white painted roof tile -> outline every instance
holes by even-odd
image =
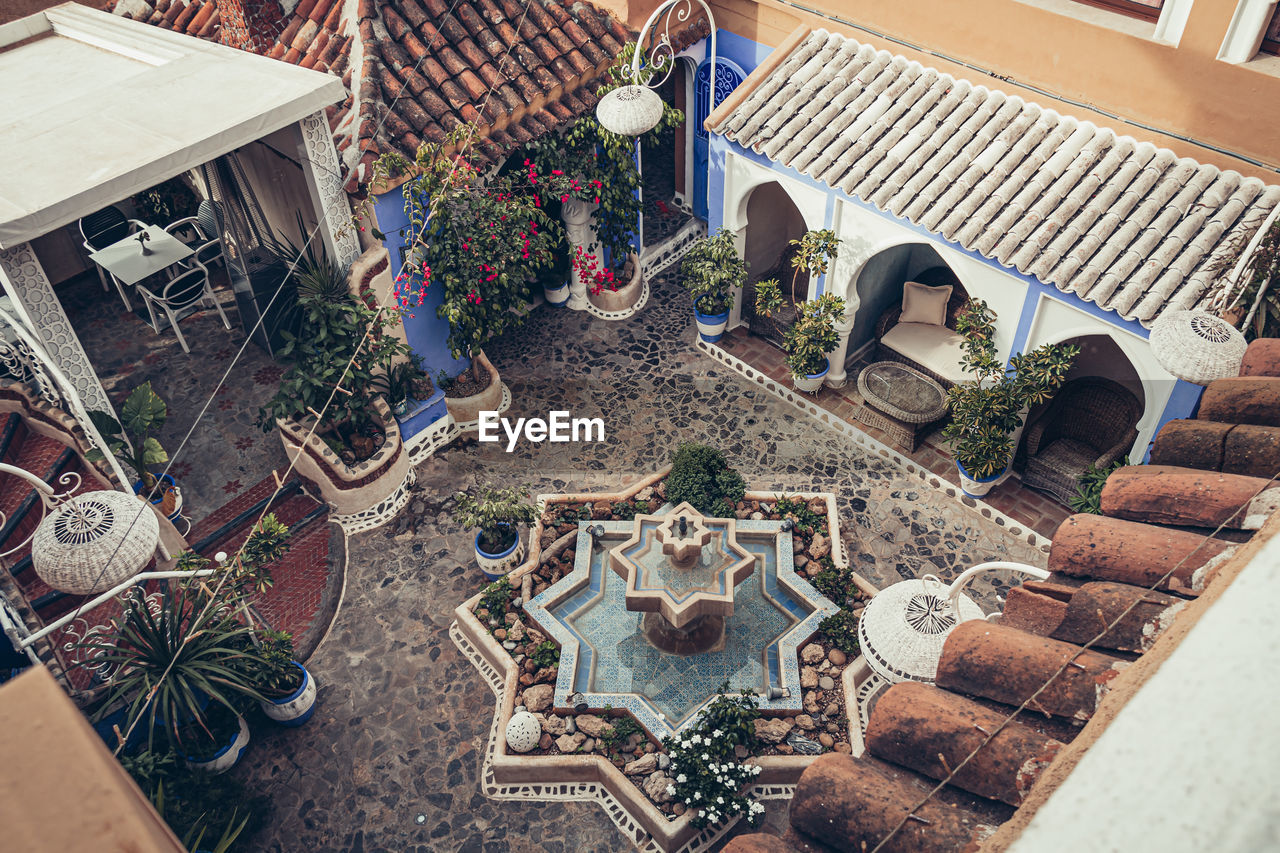
[[[1240,235],[1251,235],[1280,200],[1280,187],[1190,159],[968,81],[820,29],[807,36],[713,131],[1003,264],[1148,326],[1164,310],[1195,308],[1216,285],[1208,271]]]

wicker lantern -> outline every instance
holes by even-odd
[[[159,540],[159,526],[155,511],[136,497],[122,492],[105,490],[88,492],[72,498],[55,509],[42,520],[32,539],[32,561],[37,575],[55,590],[81,595],[96,594],[110,589],[140,572],[151,560]]]
[[[858,628],[860,646],[870,667],[888,682],[916,681],[933,683],[945,639],[959,621],[985,618],[982,610],[968,596],[958,595],[956,601],[961,616],[958,621],[948,598],[950,588],[931,575],[921,579],[901,581],[876,594],[863,611]]]
[[[606,94],[597,105],[597,118],[602,126],[613,133],[629,136],[639,136],[654,128],[660,120],[663,112],[663,101],[653,90],[641,85],[629,85],[619,87]]]
[[[1149,341],[1153,353],[1163,368],[1176,377],[1195,384],[1207,385],[1215,379],[1237,377],[1247,346],[1244,336],[1226,320],[1204,311],[1173,311],[1162,313],[1152,325]]]

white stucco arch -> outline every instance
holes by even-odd
[[[1177,380],[1160,366],[1145,339],[1041,293],[1023,352],[1030,351],[1044,344],[1058,344],[1078,338],[1101,336],[1109,338],[1124,355],[1136,373],[1143,392],[1143,412],[1137,424],[1138,436],[1129,455],[1131,460],[1142,460],[1167,406]]]

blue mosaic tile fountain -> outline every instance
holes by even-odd
[[[753,691],[762,710],[802,710],[797,650],[837,608],[794,571],[791,529],[787,522],[701,518],[691,507],[664,506],[655,515],[622,522],[583,521],[579,525],[574,571],[523,605],[533,620],[562,646],[555,707],[626,708],[657,737],[673,733],[696,718],[696,713],[724,683]],[[672,635],[692,639],[676,645],[700,649],[680,654],[669,650]],[[697,537],[696,548],[673,546],[670,541]],[[657,529],[667,526],[667,554]],[[687,522],[683,537],[676,526],[683,515]]]

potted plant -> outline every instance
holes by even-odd
[[[702,340],[709,342],[719,341],[725,331],[734,299],[735,290],[743,286],[747,275],[747,266],[737,252],[732,233],[723,229],[715,235],[702,238],[694,242],[681,262],[681,273],[684,285],[692,297],[698,331]]]
[[[101,631],[92,634],[77,645],[85,651],[80,663],[108,673],[106,694],[99,719],[123,702],[131,728],[135,722],[145,723],[149,746],[158,733],[194,768],[221,773],[235,764],[248,741],[248,730],[240,713],[246,701],[263,699],[249,675],[255,655],[249,636],[250,628],[235,618],[241,595],[236,588],[224,587],[218,598],[212,598],[199,578],[174,584],[148,596],[135,588],[124,601],[124,612]]]
[[[798,304],[795,321],[784,331],[784,344],[785,360],[790,370],[795,387],[802,392],[815,392],[820,388],[829,368],[828,354],[839,346],[839,335],[834,324],[845,314],[846,304],[842,298],[830,293],[824,293],[818,298]],[[764,316],[769,317],[781,305],[782,299],[776,279],[757,283],[756,309]]]
[[[1006,476],[1029,407],[1049,400],[1062,385],[1080,347],[1074,345],[1046,344],[1031,352],[1013,355],[1006,366],[998,356],[995,346],[994,313],[982,299],[969,299],[957,319],[957,331],[962,337],[962,365],[972,378],[947,390],[952,420],[943,428],[943,436],[950,446],[955,458],[963,492],[972,497],[983,496]]]
[[[796,289],[799,275],[803,270],[812,278],[826,273],[829,261],[837,257],[839,240],[832,229],[808,230],[801,238],[790,240],[788,244],[797,248],[791,259],[791,265],[794,271],[791,287],[791,303],[796,304]]]
[[[89,416],[94,425],[107,442],[111,452],[132,469],[137,479],[134,484],[134,492],[144,496],[171,520],[177,520],[182,508],[182,496],[174,478],[165,472],[158,476],[149,469],[168,461],[169,457],[153,433],[159,430],[167,420],[167,407],[148,381],[131,392],[121,409],[119,420],[102,411],[90,411]],[[101,461],[105,456],[95,447],[85,455],[90,462]]]
[[[291,634],[284,631],[262,630],[256,636],[257,654],[250,658],[252,681],[264,698],[258,703],[265,715],[282,726],[295,727],[306,723],[313,714],[317,691],[316,681],[307,669],[295,659]]]
[[[382,392],[394,415],[398,417],[406,414],[416,372],[415,366],[409,362],[401,362],[390,367],[383,376],[378,377],[375,381]]]
[[[538,514],[536,507],[527,500],[527,487],[514,487],[502,488],[487,486],[482,489],[478,499],[464,492],[456,496],[457,518],[464,526],[478,528],[474,542],[477,562],[488,580],[496,580],[520,564],[525,554],[524,546],[519,534],[518,524],[532,524]]]

